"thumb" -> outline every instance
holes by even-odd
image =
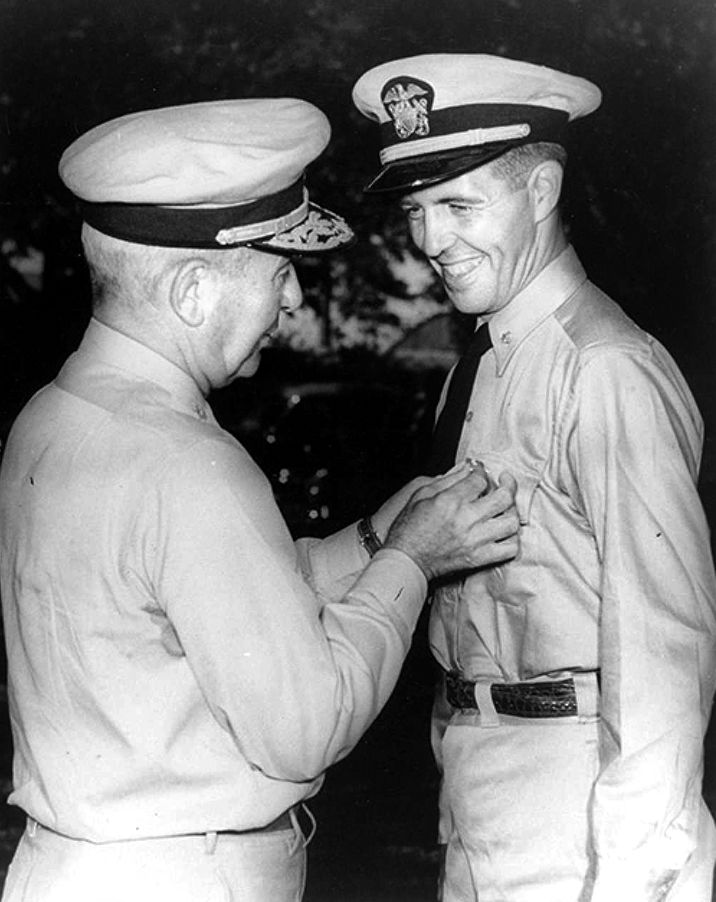
[[[517,489],[517,484],[516,480],[512,474],[504,470],[499,476],[498,481],[499,486],[508,490],[514,499]]]

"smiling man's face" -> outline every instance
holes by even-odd
[[[401,206],[407,216],[412,239],[441,277],[448,297],[458,310],[488,317],[504,307],[534,277],[537,264],[537,225],[531,189],[528,185],[515,190],[506,179],[495,176],[488,164],[448,181],[413,192],[401,199]]]

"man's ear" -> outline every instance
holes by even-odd
[[[210,288],[210,271],[208,263],[203,258],[192,258],[183,262],[177,266],[171,281],[169,297],[170,305],[174,312],[183,323],[191,327],[198,327],[204,322]]]
[[[560,198],[563,179],[563,168],[556,160],[546,160],[536,166],[531,172],[528,179],[528,188],[532,198],[535,222],[540,222],[546,219],[556,208]]]

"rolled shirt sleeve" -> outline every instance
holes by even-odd
[[[158,521],[147,524],[147,571],[210,708],[252,767],[277,780],[302,781],[313,779],[352,748],[383,706],[396,682],[426,591],[426,579],[412,560],[399,551],[381,550],[361,574],[366,562],[350,529],[321,543],[303,542],[296,549],[274,504],[268,483],[247,455],[229,441],[205,441],[168,462],[156,486]]]
[[[600,745],[601,770],[595,786],[591,814],[596,860],[592,902],[622,898],[651,900],[662,898],[694,849],[701,803],[702,747],[714,681],[714,605],[716,597],[707,528],[696,487],[701,441],[701,422],[688,400],[688,391],[670,359],[654,344],[651,353],[635,354],[597,347],[585,354],[573,401],[573,417],[568,433],[568,455],[585,514],[594,534],[602,571],[600,645],[602,707]]]

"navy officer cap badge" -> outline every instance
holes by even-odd
[[[355,238],[348,224],[340,217],[310,201],[304,179],[304,168],[324,150],[330,138],[330,126],[324,114],[309,102],[291,98],[227,100],[189,104],[132,113],[99,125],[81,136],[66,149],[58,165],[61,179],[80,201],[83,219],[98,231],[126,241],[155,246],[222,249],[243,246],[285,254],[311,254],[347,246]]]
[[[542,66],[491,55],[475,54],[429,54],[388,62],[365,72],[353,87],[353,101],[362,114],[379,123],[381,143],[380,160],[383,168],[365,189],[370,192],[405,191],[446,180],[492,160],[514,146],[543,141],[564,143],[566,123],[593,112],[601,102],[601,91],[589,81]]]

